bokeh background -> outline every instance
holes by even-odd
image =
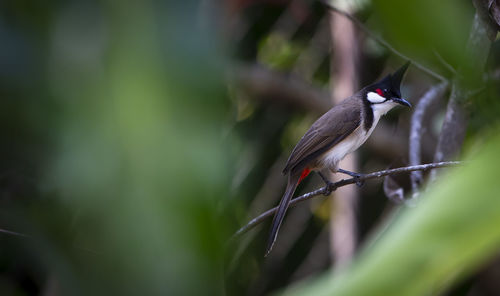
[[[500,291],[500,189],[497,178],[500,165],[499,111],[500,48],[495,35],[474,48],[474,18],[478,13],[477,2],[486,4],[482,19],[498,20],[498,10],[492,1],[368,1],[333,1],[329,4],[353,16],[374,34],[369,34],[356,23],[317,0],[140,1],[86,0],[51,1],[2,0],[0,8],[0,295],[264,295],[279,291],[307,295],[499,295]],[[412,196],[409,174],[366,182],[360,189],[352,185],[327,197],[317,197],[289,211],[273,253],[263,258],[270,220],[233,241],[229,237],[249,220],[278,203],[287,179],[280,174],[291,149],[313,121],[339,100],[401,66],[408,58],[433,73],[411,66],[402,85],[402,93],[415,106],[430,88],[445,81],[444,90],[427,110],[421,142],[421,162],[433,162],[449,100],[455,90],[465,90],[459,104],[466,114],[464,143],[450,159],[467,159],[459,168],[439,170],[433,183],[422,188],[416,206],[408,207],[390,202],[386,195]],[[399,108],[390,112],[380,123],[370,140],[344,165],[363,173],[409,164],[409,133],[413,110]],[[321,179],[312,173],[297,189],[298,195],[322,186]],[[405,57],[396,54],[372,35],[381,37]]]

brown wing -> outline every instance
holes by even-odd
[[[317,120],[304,135],[295,147],[292,152],[283,171],[284,175],[292,170],[301,170],[346,137],[350,134],[360,125],[361,119],[361,114],[362,106],[359,98],[353,96],[346,99],[331,109]]]

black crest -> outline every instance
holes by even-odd
[[[384,78],[368,87],[368,90],[372,91],[378,88],[383,89],[387,89],[391,96],[399,98],[401,97],[400,86],[405,73],[411,63],[409,61],[406,63],[395,72],[384,77]]]

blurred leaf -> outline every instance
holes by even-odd
[[[417,207],[403,209],[398,217],[394,219],[387,232],[376,241],[367,245],[351,267],[334,274],[328,274],[315,282],[304,285],[288,292],[293,295],[429,295],[438,293],[479,267],[480,264],[497,253],[500,246],[500,201],[498,197],[497,176],[497,169],[500,165],[498,154],[500,147],[500,138],[498,136],[485,147],[479,155],[462,167],[443,175],[439,181],[430,188]]]
[[[271,68],[281,70],[290,69],[301,52],[303,47],[292,41],[284,39],[284,37],[277,33],[270,33],[265,39],[261,41],[259,48],[258,57],[259,62],[267,65]]]
[[[220,294],[222,286],[218,284],[222,274],[217,272],[223,253],[224,236],[227,226],[217,209],[228,195],[230,169],[227,152],[221,142],[220,128],[226,107],[220,64],[210,64],[218,57],[195,24],[196,14],[190,5],[178,4],[158,9],[152,1],[122,3],[108,1],[103,7],[93,6],[85,11],[85,15],[93,16],[98,10],[105,20],[89,24],[90,17],[75,17],[84,11],[79,7],[68,9],[55,29],[54,62],[50,64],[52,82],[60,113],[54,151],[45,171],[44,187],[58,194],[60,202],[78,214],[70,224],[61,224],[64,229],[75,236],[78,245],[92,252],[70,252],[66,258],[50,243],[36,250],[63,282],[63,295],[77,291],[85,295],[113,295]],[[104,38],[97,46],[77,47],[81,52],[75,56],[75,49],[66,44],[94,42],[90,37]],[[175,29],[162,31],[172,19],[182,17],[184,23],[177,23]],[[65,273],[71,275],[75,283],[63,280]],[[48,216],[58,217],[58,213],[51,211]]]
[[[455,66],[461,64],[465,57],[465,44],[469,31],[469,26],[471,18],[466,7],[462,1],[446,0],[437,1],[429,0],[410,0],[406,1],[392,0],[374,0],[377,16],[390,38],[391,42],[395,44],[411,56],[430,59],[433,55],[432,51],[437,50],[445,59]]]

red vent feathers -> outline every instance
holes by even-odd
[[[308,176],[311,171],[309,168],[305,168],[302,172],[298,182],[298,184],[305,178]]]

